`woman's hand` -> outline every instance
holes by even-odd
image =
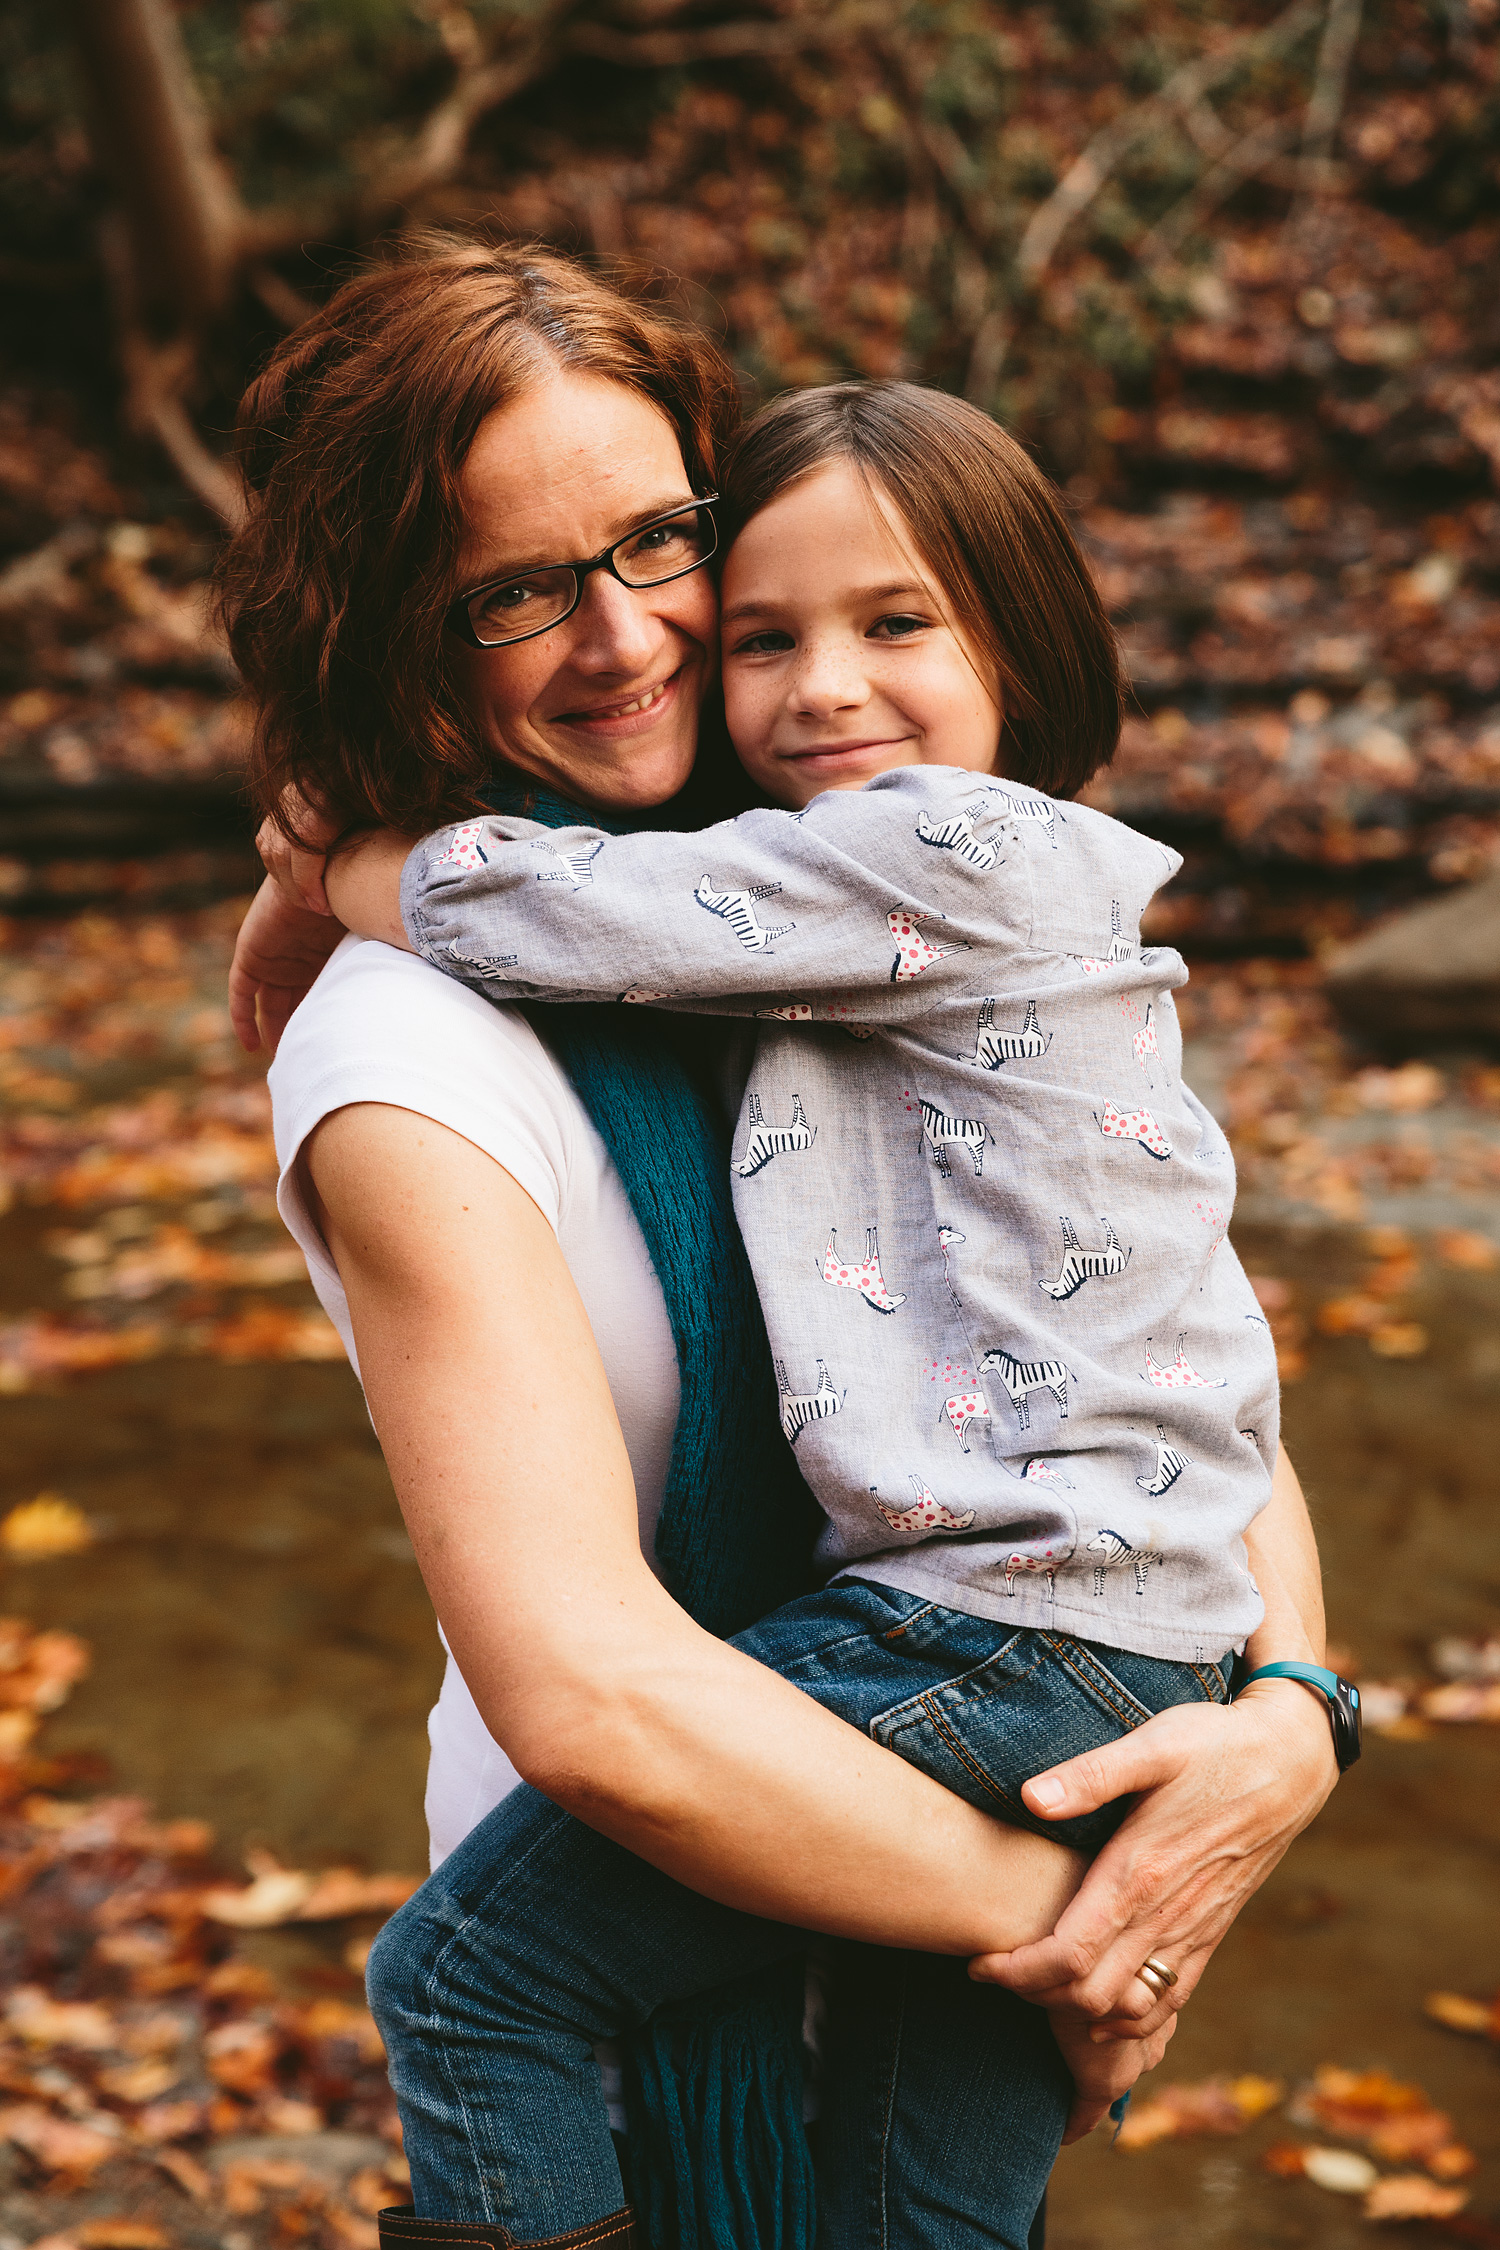
[[[292,902],[269,874],[252,902],[239,933],[229,979],[229,1001],[232,1024],[241,1045],[249,1053],[263,1045],[273,1056],[291,1014],[311,987],[333,950],[345,936],[344,928],[325,911],[310,911]]]
[[[1139,2040],[1154,2035],[1189,1998],[1209,1958],[1239,1911],[1325,1802],[1338,1776],[1327,1715],[1319,1700],[1293,1681],[1267,1681],[1248,1688],[1232,1705],[1175,1705],[1119,1741],[1062,1764],[1028,1783],[1022,1794],[1030,1810],[1049,1820],[1078,1816],[1128,1794],[1145,1793],[1093,1864],[1051,1936],[1010,1953],[980,1957],[969,1965],[972,1977],[1000,1984],[1047,2008],[1068,2007],[1093,2020],[1093,2041]],[[1177,1972],[1178,1984],[1159,2002],[1135,1973],[1153,1955]]]
[[[1096,2043],[1091,2019],[1072,2008],[1053,2008],[1048,2011],[1052,2033],[1074,2080],[1075,2096],[1062,2142],[1066,2146],[1092,2132],[1116,2100],[1131,2089],[1143,2073],[1157,2066],[1176,2027],[1176,2015],[1169,2015],[1156,2031],[1141,2039]]]
[[[289,787],[281,793],[280,808],[283,817],[302,843],[296,845],[278,821],[268,817],[257,832],[256,847],[268,874],[291,906],[321,916],[332,916],[324,882],[327,848],[342,832],[340,823],[306,800],[295,787]]]

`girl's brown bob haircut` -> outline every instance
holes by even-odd
[[[1000,764],[1005,776],[1067,799],[1115,755],[1123,717],[1125,688],[1115,636],[1054,489],[1020,446],[981,411],[955,397],[906,382],[856,381],[784,395],[759,413],[742,432],[723,471],[726,540],[781,492],[830,462],[845,461],[890,501],[980,658],[994,669],[1004,709]]]
[[[616,381],[659,407],[676,429],[690,487],[712,490],[740,415],[737,385],[725,355],[686,319],[627,284],[612,285],[560,253],[427,235],[412,240],[399,259],[350,281],[275,351],[242,400],[237,439],[249,514],[221,560],[217,591],[233,654],[257,709],[249,782],[259,812],[275,816],[288,783],[348,825],[387,824],[418,833],[473,810],[494,769],[447,677],[443,629],[466,537],[458,480],[483,419],[559,368]]]

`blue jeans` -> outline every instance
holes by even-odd
[[[640,2025],[656,2008],[806,1949],[805,1933],[703,1899],[523,1787],[499,1804],[383,1929],[369,1957],[369,1992],[399,2102],[417,2212],[438,2219],[501,2222],[522,2245],[584,2226],[618,2209],[624,2197],[592,2044]],[[1024,2250],[1064,2128],[1072,2084],[1040,2010],[968,1981],[963,1962],[867,1947],[836,1947],[832,2050],[817,2152],[820,2244],[839,2250]],[[863,1580],[839,1580],[738,1635],[734,1644],[985,1811],[1095,1852],[1128,1809],[1123,1802],[1069,1823],[1037,1823],[1018,1797],[1023,1781],[1062,1759],[1112,1741],[1172,1703],[1227,1700],[1227,1667],[1153,1660],[1043,1631],[1014,1631]]]

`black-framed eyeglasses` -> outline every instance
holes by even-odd
[[[602,568],[630,590],[662,585],[701,568],[716,553],[717,532],[712,510],[719,496],[711,493],[643,524],[591,559],[547,566],[483,584],[464,593],[453,604],[445,617],[447,628],[475,647],[486,649],[518,642],[546,632],[569,617],[580,603],[587,578]]]

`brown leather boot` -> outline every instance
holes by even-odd
[[[629,2207],[565,2234],[530,2239],[525,2246],[506,2226],[497,2222],[460,2222],[418,2218],[410,2205],[383,2210],[378,2217],[380,2250],[645,2250],[644,2238]]]

